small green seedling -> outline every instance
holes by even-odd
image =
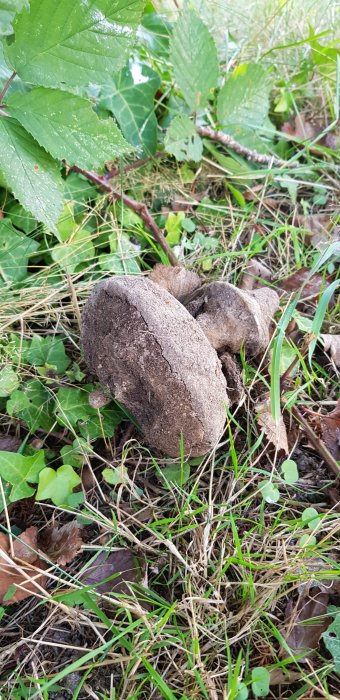
[[[269,694],[270,680],[270,675],[268,671],[265,667],[256,667],[252,669],[252,688],[253,692],[256,697],[265,697]]]
[[[315,508],[311,507],[307,507],[302,513],[301,517],[302,521],[306,524],[310,530],[315,531],[319,526],[321,524],[322,520]]]
[[[263,499],[268,503],[277,503],[280,498],[280,493],[278,489],[269,479],[260,483],[260,490],[262,494]]]
[[[297,466],[296,462],[291,459],[287,459],[282,463],[281,468],[284,481],[289,485],[293,485],[298,481],[299,477]]]

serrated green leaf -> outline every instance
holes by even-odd
[[[270,674],[268,670],[264,667],[256,667],[252,669],[252,689],[254,693],[258,697],[265,697],[268,695],[270,686]]]
[[[337,673],[340,674],[340,612],[335,616],[334,620],[328,628],[322,635],[323,640],[326,647],[331,654],[333,658],[334,662],[334,668]]]
[[[270,85],[265,70],[258,64],[249,63],[238,66],[226,81],[217,98],[217,115],[220,126],[226,131],[250,148],[261,146],[261,141],[255,132],[266,124],[269,107],[269,101]]]
[[[0,397],[6,397],[10,395],[14,391],[18,388],[20,381],[18,374],[13,370],[11,366],[5,365],[0,372]]]
[[[29,257],[38,249],[39,245],[37,242],[16,230],[8,220],[0,220],[0,288],[4,283],[11,284],[22,281],[27,275],[27,268]]]
[[[101,92],[101,105],[112,112],[119,124],[125,137],[133,146],[142,148],[141,155],[152,155],[157,150],[157,121],[154,109],[154,96],[160,85],[160,79],[157,73],[144,64],[133,61],[106,83]]]
[[[50,499],[56,506],[68,505],[68,498],[72,495],[73,489],[81,483],[81,480],[79,476],[70,465],[63,465],[56,470],[56,471],[48,467],[42,470],[39,475],[39,482],[36,497],[37,501],[47,500]]]
[[[52,427],[54,423],[53,415],[54,401],[52,396],[48,390],[43,386],[39,380],[32,379],[27,382],[21,390],[17,390],[12,393],[10,398],[7,402],[6,407],[7,412],[10,416],[14,416],[24,421],[32,432],[40,428],[48,432]]]
[[[51,230],[55,230],[55,224],[62,208],[63,192],[63,183],[58,166],[52,158],[16,120],[2,117],[0,121],[0,147],[1,157],[0,170],[14,195],[28,211],[38,220],[49,226]]]
[[[106,161],[129,152],[131,148],[112,119],[100,120],[88,100],[59,90],[41,87],[37,87],[23,94],[16,93],[9,97],[7,104],[10,112],[36,140],[40,145],[56,159],[65,160],[71,166],[76,164],[80,167],[86,169],[98,168]]]
[[[201,160],[203,147],[201,138],[197,133],[194,125],[191,119],[186,115],[181,114],[176,116],[172,121],[166,133],[164,145],[167,152],[174,156],[179,161],[188,160],[197,161]]]
[[[43,450],[39,450],[32,456],[26,456],[16,453],[0,451],[0,474],[3,479],[12,485],[12,489],[9,495],[10,502],[14,502],[32,496],[35,490],[30,484],[34,484],[38,482],[39,475],[45,466],[45,456]]]
[[[23,353],[23,357],[24,361],[35,366],[41,366],[48,365],[54,367],[56,372],[61,375],[69,366],[72,361],[67,357],[62,339],[56,336],[48,336],[44,337],[34,334],[28,348]]]
[[[52,258],[62,269],[66,270],[71,274],[75,272],[78,266],[94,258],[95,250],[91,238],[91,232],[85,229],[79,229],[68,241],[61,244],[57,244],[51,251]]]
[[[6,48],[6,56],[9,63],[22,79],[33,84],[48,87],[77,87],[86,86],[91,82],[95,84],[102,84],[109,73],[118,70],[125,64],[127,53],[133,41],[135,33],[140,21],[144,5],[144,0],[91,0],[91,2],[76,0],[70,5],[70,0],[30,0],[30,10],[23,9],[14,21],[15,41]]]
[[[218,76],[218,60],[216,47],[214,41],[207,28],[195,11],[186,6],[183,12],[176,23],[170,42],[170,57],[176,81],[186,101],[192,112],[196,112],[205,107],[211,94],[212,89],[217,86]]]

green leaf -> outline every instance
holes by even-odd
[[[127,477],[128,475],[126,467],[123,465],[118,466],[120,467],[105,468],[102,473],[103,478],[108,484],[113,485],[123,484],[127,483]]]
[[[140,21],[145,0],[91,0],[91,2],[76,0],[70,5],[70,0],[30,0],[30,8],[21,10],[14,23],[15,41],[6,47],[6,58],[22,79],[33,84],[49,87],[77,87],[86,86],[91,82],[95,84],[102,84],[109,73],[118,70],[125,64],[127,53],[134,39],[134,35]]]
[[[217,115],[221,128],[225,130],[243,142],[246,137],[248,147],[255,147],[257,142],[249,142],[249,133],[255,131],[264,126],[269,111],[269,101],[270,85],[265,70],[258,64],[240,64],[228,78],[218,95],[217,104]]]
[[[197,133],[193,122],[188,116],[182,114],[175,117],[172,121],[166,133],[164,144],[165,150],[172,155],[179,161],[188,160],[197,161],[201,160],[203,147],[201,138]]]
[[[126,139],[134,146],[142,148],[141,155],[152,155],[157,150],[157,121],[154,109],[154,96],[160,85],[160,79],[157,73],[144,64],[134,61],[113,77],[105,85],[102,90],[100,104],[112,112],[119,124]]]
[[[5,220],[0,220],[0,286],[2,286],[2,282],[10,284],[16,283],[22,281],[27,275],[27,267],[29,258],[39,247],[38,243],[15,229],[9,221]]]
[[[177,245],[180,241],[182,230],[182,222],[186,216],[184,212],[173,213],[175,212],[170,212],[167,217],[165,224],[165,229],[167,233],[166,239],[170,246]]]
[[[299,475],[296,462],[291,459],[287,459],[281,464],[281,468],[284,480],[288,485],[292,485],[296,483],[299,479]]]
[[[38,482],[39,475],[45,466],[45,456],[43,450],[39,450],[32,456],[26,456],[16,453],[0,451],[0,474],[2,478],[13,486],[9,496],[10,503],[32,496],[35,490],[29,483],[34,484]]]
[[[262,494],[263,499],[268,503],[277,503],[280,498],[280,493],[277,487],[273,485],[273,484],[270,480],[266,480],[259,483],[260,490]]]
[[[17,373],[13,370],[11,366],[5,365],[0,372],[0,397],[6,397],[10,395],[13,391],[17,389],[20,383],[20,379]]]
[[[30,430],[33,432],[39,428],[41,428],[47,432],[51,429],[54,423],[53,415],[54,399],[48,390],[42,385],[40,381],[35,379],[27,381],[22,390],[17,390],[12,393],[10,398],[7,402],[6,407],[7,413],[11,416],[15,416],[26,423]]]
[[[7,102],[11,115],[15,117],[36,140],[43,147],[56,159],[65,160],[71,166],[76,164],[80,167],[86,169],[98,168],[106,161],[129,152],[131,148],[112,119],[100,120],[88,100],[62,91],[41,87],[37,87],[23,94],[17,93],[11,95]]]
[[[0,37],[12,34],[13,32],[12,22],[14,18],[16,13],[21,10],[24,5],[28,5],[27,0],[0,0]]]
[[[302,548],[307,546],[311,547],[315,546],[316,542],[317,542],[316,537],[308,533],[305,533],[300,537],[298,542],[298,546]]]
[[[308,528],[313,531],[317,529],[321,523],[322,520],[318,513],[316,509],[312,507],[307,507],[302,513],[301,518],[303,522],[307,524]]]
[[[23,360],[35,366],[34,367],[48,365],[55,368],[55,371],[59,374],[63,373],[69,366],[71,361],[66,354],[63,341],[60,337],[47,336],[45,337],[35,334],[34,334],[28,348],[23,351]]]
[[[184,98],[193,113],[205,107],[211,94],[212,89],[217,86],[218,76],[218,60],[216,47],[214,41],[207,28],[195,11],[186,6],[175,26],[170,42],[170,58],[177,84],[181,91]]]
[[[51,230],[55,231],[55,224],[62,208],[63,190],[63,183],[58,166],[51,156],[47,154],[24,128],[16,120],[2,117],[0,121],[0,147],[1,155],[0,172],[15,196],[27,210],[38,220],[49,226]]]
[[[101,437],[112,437],[115,429],[122,419],[122,414],[109,405],[101,409],[95,409],[89,405],[88,401],[89,387],[85,388],[72,388],[66,387],[58,390],[57,395],[57,404],[55,413],[58,423],[66,427],[80,432],[80,435],[91,440]]]
[[[333,658],[334,662],[334,668],[337,673],[340,674],[340,612],[335,616],[334,620],[328,628],[322,635],[323,640],[326,647],[331,654]]]
[[[270,686],[270,674],[268,670],[264,667],[256,667],[252,669],[252,689],[254,693],[258,697],[265,697],[268,695]]]
[[[23,231],[27,236],[31,233],[36,229],[38,224],[37,220],[28,213],[19,203],[14,200],[6,210],[7,213],[13,225]]]
[[[128,237],[123,234],[113,234],[109,236],[110,246],[112,253],[108,254],[101,254],[99,258],[99,265],[102,270],[109,271],[115,274],[132,275],[140,273],[140,268],[136,258],[139,256],[140,251],[138,247],[132,243]]]
[[[247,700],[249,695],[249,691],[247,687],[243,682],[239,682],[237,688],[237,695],[235,696],[235,700]]]
[[[81,479],[70,465],[63,465],[56,470],[56,471],[48,467],[42,470],[39,475],[39,482],[36,497],[37,502],[50,499],[56,506],[68,505],[68,498],[72,495],[73,489],[81,483]]]
[[[187,482],[190,477],[190,464],[186,462],[182,464],[178,463],[171,464],[162,469],[162,476],[167,482],[172,483],[180,487],[181,487]]]
[[[79,265],[93,259],[95,255],[95,250],[91,239],[92,237],[91,231],[84,229],[80,229],[66,242],[56,245],[51,251],[52,258],[61,268],[66,270],[71,274],[75,272]]]

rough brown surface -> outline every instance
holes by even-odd
[[[83,312],[82,335],[86,360],[90,369],[96,374],[103,385],[108,387],[117,400],[127,408],[138,421],[149,444],[165,453],[175,457],[179,455],[181,433],[183,433],[185,452],[194,455],[204,454],[216,444],[222,432],[225,419],[225,405],[229,403],[226,391],[226,384],[217,355],[197,323],[183,306],[165,290],[147,279],[139,277],[115,277],[97,284]]]
[[[269,341],[269,327],[270,321],[279,305],[279,298],[275,291],[267,288],[250,291],[241,290],[226,282],[213,282],[193,292],[185,301],[186,307],[199,324],[213,347],[217,350],[226,349],[233,353],[238,353],[243,345],[248,354],[256,355],[264,351]]]

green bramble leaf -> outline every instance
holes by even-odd
[[[270,84],[265,71],[259,64],[249,64],[240,64],[227,79],[217,98],[217,116],[221,128],[249,147],[255,147],[257,142],[255,132],[265,125],[268,116],[269,104]]]
[[[9,495],[9,501],[14,502],[32,496],[36,490],[29,484],[37,484],[40,472],[45,468],[45,458],[44,451],[39,450],[32,456],[26,456],[16,453],[0,451],[0,476],[7,482],[13,486]]]
[[[39,427],[49,433],[55,421],[53,416],[54,400],[52,395],[43,385],[39,380],[33,379],[25,383],[22,390],[15,390],[11,395],[6,405],[7,412],[10,416],[14,416],[24,421],[32,432],[36,431]]]
[[[6,284],[13,284],[21,281],[25,279],[27,275],[27,268],[29,257],[38,249],[39,244],[24,234],[18,231],[12,226],[11,222],[6,220],[0,220],[0,287]]]
[[[48,467],[43,469],[39,474],[39,482],[36,497],[37,502],[50,499],[56,506],[64,506],[68,505],[69,499],[73,492],[73,489],[81,483],[81,479],[79,476],[70,465],[64,465],[55,470]]]
[[[142,157],[154,154],[157,148],[157,120],[154,109],[154,96],[160,85],[160,79],[157,73],[146,65],[135,60],[107,81],[101,92],[100,105],[111,111],[117,120],[127,141],[135,147],[140,148]]]
[[[31,0],[29,9],[24,8],[14,20],[15,40],[6,47],[6,60],[22,79],[27,82],[47,87],[73,88],[87,86],[91,83],[103,84],[107,76],[118,70],[125,64],[128,51],[134,39],[135,32],[139,24],[144,6],[144,0],[93,0],[89,1],[75,0],[70,6],[70,0]]]
[[[203,148],[202,141],[200,137],[197,133],[194,125],[192,121],[187,115],[179,114],[172,121],[166,133],[164,145],[166,150],[169,154],[174,155],[177,161],[191,160],[196,162],[201,160]]]
[[[214,41],[207,28],[196,12],[186,5],[175,26],[170,42],[170,57],[176,82],[187,104],[192,112],[197,112],[206,106],[213,89],[217,86],[218,76],[218,60],[216,47]]]
[[[281,464],[281,468],[284,480],[288,485],[292,485],[296,483],[299,479],[299,475],[296,462],[291,459],[287,459]]]
[[[21,10],[24,5],[28,5],[27,0],[0,0],[0,37],[9,35],[13,33],[12,23],[16,13]]]
[[[0,397],[6,397],[10,395],[14,391],[17,389],[20,383],[20,379],[17,373],[13,370],[11,366],[5,365],[0,372]]]
[[[55,224],[62,208],[63,198],[63,183],[57,163],[51,157],[16,120],[2,117],[0,121],[0,149],[1,155],[0,172],[14,195],[25,208],[29,212],[39,221],[46,224],[51,230],[55,231]]]
[[[80,167],[86,169],[98,168],[107,160],[111,160],[115,157],[128,153],[131,149],[112,119],[100,120],[88,100],[59,90],[41,87],[37,87],[26,93],[14,93],[7,101],[9,111],[36,140],[47,151],[56,159],[65,160],[71,166],[76,164]]]
[[[252,669],[252,689],[255,696],[260,697],[265,697],[269,694],[270,682],[270,674],[268,670],[264,667],[256,667]]]

